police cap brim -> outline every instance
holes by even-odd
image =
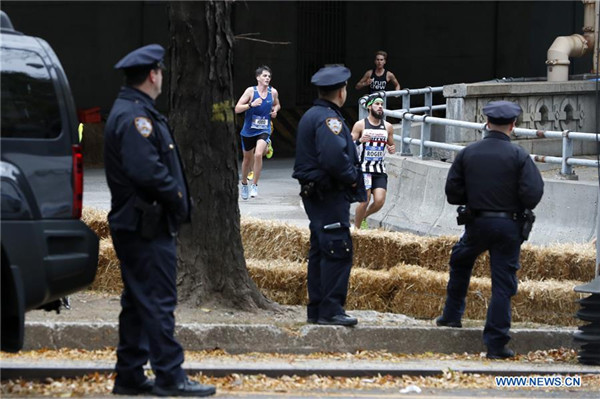
[[[118,70],[121,69],[139,68],[146,67],[154,67],[165,69],[163,61],[165,50],[160,44],[151,44],[134,50],[125,56],[115,64],[114,68]]]
[[[325,91],[329,91],[337,89],[346,85],[351,73],[349,69],[343,66],[328,66],[320,69],[311,77],[311,83],[316,86]]]
[[[496,101],[488,103],[482,110],[487,117],[489,122],[493,124],[502,125],[509,124],[515,121],[518,116],[522,113],[522,109],[518,104],[508,101]]]

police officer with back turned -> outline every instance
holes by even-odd
[[[350,232],[349,212],[350,202],[366,201],[366,192],[357,154],[349,129],[342,116],[340,108],[346,100],[346,84],[351,74],[348,68],[341,66],[331,66],[322,68],[312,76],[311,82],[318,87],[319,97],[300,120],[297,132],[296,157],[293,177],[299,180],[304,208],[310,220],[310,247],[308,263],[308,287],[309,301],[307,311],[307,322],[331,325],[353,326],[357,324],[357,319],[346,314],[344,308],[346,299],[353,252]]]
[[[539,171],[526,151],[521,147],[510,142],[510,135],[522,110],[517,104],[506,101],[495,101],[487,104],[482,110],[487,117],[488,134],[485,138],[466,147],[458,153],[448,173],[445,189],[449,204],[467,205],[459,208],[458,224],[465,224],[464,234],[453,248],[450,258],[450,272],[445,306],[442,315],[436,319],[437,326],[461,327],[461,319],[465,309],[465,299],[474,262],[482,252],[489,250],[491,267],[492,296],[488,306],[486,322],[483,334],[484,343],[487,347],[487,357],[493,359],[513,358],[514,352],[506,346],[510,338],[508,333],[511,325],[511,297],[517,293],[517,280],[516,273],[519,268],[520,245],[528,236],[533,220],[532,210],[540,202],[543,192],[543,181]]]
[[[164,50],[161,45],[153,44],[135,50],[120,60],[114,67],[124,71],[125,81],[111,110],[105,128],[105,172],[111,195],[111,210],[108,217],[114,248],[119,259],[124,287],[121,298],[122,309],[119,318],[119,344],[117,350],[116,376],[113,393],[120,395],[152,394],[159,396],[207,396],[215,393],[215,388],[188,379],[181,366],[184,360],[183,349],[174,337],[175,320],[174,313],[177,300],[176,283],[176,235],[180,224],[190,221],[190,203],[186,180],[178,151],[165,117],[155,109],[155,100],[161,92],[164,66],[163,62]],[[155,380],[146,379],[143,368],[149,359],[155,375]]]

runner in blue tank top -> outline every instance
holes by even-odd
[[[243,155],[241,196],[243,200],[247,200],[249,196],[258,197],[258,183],[262,168],[262,158],[265,153],[271,132],[271,119],[277,117],[277,112],[281,109],[277,90],[269,85],[271,78],[271,69],[267,66],[260,66],[255,73],[258,86],[248,87],[240,98],[235,107],[235,113],[245,112],[245,119],[241,133]],[[248,173],[251,169],[254,173],[253,183],[249,189],[248,185]]]

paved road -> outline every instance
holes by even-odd
[[[259,196],[245,201],[239,197],[240,211],[243,216],[255,217],[263,219],[273,219],[303,227],[308,227],[308,220],[304,212],[299,194],[299,186],[296,180],[291,177],[294,159],[273,159],[264,161],[264,166],[259,186]],[[86,169],[84,176],[84,206],[107,210],[110,210],[110,194],[107,186],[103,169]]]

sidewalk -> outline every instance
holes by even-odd
[[[324,360],[320,359],[291,361],[270,359],[244,360],[223,356],[219,358],[211,358],[200,361],[186,361],[183,366],[190,374],[202,373],[204,375],[214,377],[222,377],[234,374],[253,375],[261,374],[275,378],[287,375],[306,376],[315,374],[320,376],[343,377],[365,377],[379,375],[402,376],[430,376],[441,375],[448,371],[472,374],[507,376],[524,375],[546,375],[567,374],[571,375],[600,374],[600,368],[592,366],[564,363],[529,363],[509,361],[469,360],[452,360],[408,359],[401,362],[376,361],[362,360],[358,362],[354,360]],[[114,360],[87,361],[79,360],[47,360],[15,359],[1,359],[2,379],[35,378],[42,374],[47,377],[76,377],[94,373],[114,373]]]

